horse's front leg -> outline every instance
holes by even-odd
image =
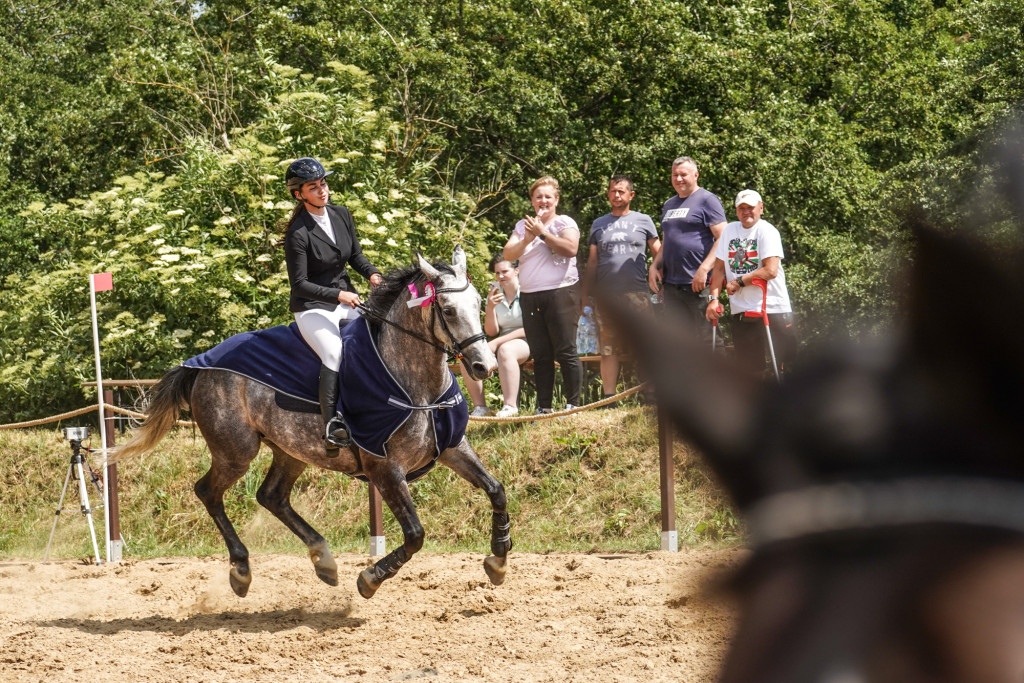
[[[510,532],[510,520],[506,509],[507,501],[503,485],[489,473],[465,437],[458,446],[445,450],[438,460],[449,467],[464,479],[476,487],[484,490],[490,500],[492,508],[492,525],[491,550],[493,554],[484,559],[484,568],[492,584],[499,585],[504,581],[507,569],[507,555],[512,547]]]
[[[357,580],[357,587],[363,598],[370,598],[385,580],[393,577],[404,564],[423,547],[424,532],[416,511],[409,487],[405,477],[405,473],[388,461],[381,461],[372,469],[367,471],[367,475],[380,492],[383,500],[388,506],[399,523],[403,532],[403,544],[381,559],[372,567],[361,572]]]

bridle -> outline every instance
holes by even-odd
[[[390,320],[363,304],[357,306],[365,315],[377,321],[385,323],[404,333],[448,354],[453,354],[459,361],[464,359],[463,349],[481,340],[486,340],[486,334],[481,332],[460,341],[456,340],[448,325],[437,301],[437,294],[463,292],[469,288],[471,283],[467,275],[465,284],[460,287],[453,287],[437,288],[430,282],[426,283],[424,290],[429,287],[432,292],[424,301],[422,305],[429,303],[432,317],[431,328],[433,328],[433,319],[438,320],[451,345],[451,352],[448,346],[439,344]]]
[[[933,476],[897,479],[893,481],[847,482],[814,486],[771,495],[753,504],[747,516],[747,527],[751,545],[756,549],[776,543],[845,532],[897,528],[931,524],[953,524],[995,529],[1024,534],[1024,486],[1020,482],[978,477]]]

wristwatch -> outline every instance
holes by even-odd
[[[708,294],[707,296],[706,294],[707,302],[709,303],[714,302],[718,300],[718,297],[714,295]]]
[[[546,234],[544,233],[540,233],[538,236],[538,238],[542,241],[546,242]]]
[[[742,279],[742,275],[740,275],[740,276],[736,278],[737,283],[740,288],[744,287],[745,285]]]

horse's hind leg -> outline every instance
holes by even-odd
[[[370,598],[385,580],[394,576],[403,565],[422,547],[424,539],[424,531],[416,513],[415,507],[404,472],[383,460],[379,466],[367,473],[369,477],[380,492],[383,500],[388,506],[401,526],[403,533],[403,544],[381,559],[372,567],[361,572],[357,580],[357,587],[363,598]]]
[[[291,506],[290,495],[296,481],[305,469],[307,464],[290,456],[275,445],[271,445],[274,457],[265,479],[257,493],[257,501],[290,529],[307,547],[318,577],[331,586],[338,586],[337,566],[325,539],[302,518]]]
[[[465,439],[458,445],[443,452],[438,461],[449,467],[464,479],[476,487],[484,490],[490,500],[492,508],[492,520],[491,555],[484,559],[484,568],[492,584],[499,585],[504,581],[507,569],[507,555],[512,546],[510,534],[510,520],[506,509],[507,501],[503,485],[488,472],[471,446]]]
[[[226,514],[223,502],[224,492],[244,475],[259,446],[258,440],[252,456],[238,455],[233,458],[227,456],[211,447],[212,462],[210,470],[195,484],[194,490],[197,496],[203,503],[220,532],[228,548],[231,567],[229,577],[231,588],[240,597],[245,597],[251,582],[251,574],[248,560],[249,554]]]

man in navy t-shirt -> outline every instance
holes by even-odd
[[[688,156],[676,158],[672,167],[672,184],[678,195],[667,200],[663,205],[661,223],[663,238],[663,249],[655,256],[648,275],[650,288],[654,291],[663,291],[665,302],[690,320],[702,334],[710,338],[711,328],[704,316],[708,300],[708,280],[715,261],[715,245],[726,224],[724,208],[716,195],[698,186],[699,171],[695,161]]]

